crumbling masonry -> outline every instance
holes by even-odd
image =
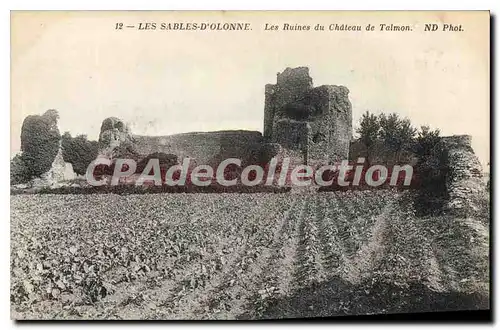
[[[352,136],[352,110],[348,95],[349,91],[345,86],[325,85],[314,87],[307,67],[300,67],[296,68],[286,68],[282,73],[278,73],[276,84],[269,84],[265,86],[264,138],[267,142],[280,144],[282,155],[295,159],[299,162],[315,165],[316,164],[329,163],[348,158],[350,140]]]

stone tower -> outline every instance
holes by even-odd
[[[268,142],[277,143],[282,147],[284,156],[300,159],[304,163],[313,164],[333,162],[344,159],[348,159],[349,145],[352,134],[352,113],[351,104],[348,98],[349,91],[345,86],[326,85],[314,87],[307,67],[300,67],[296,68],[287,68],[277,75],[277,83],[265,85],[264,137]]]

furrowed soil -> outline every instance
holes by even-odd
[[[72,195],[11,195],[11,314],[13,319],[239,319],[284,318],[452,310],[489,309],[489,235],[488,224],[473,218],[459,218],[448,216],[416,217],[412,193],[385,190],[291,194],[226,194]]]

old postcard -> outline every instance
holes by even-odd
[[[488,11],[306,11],[115,11],[16,11],[11,13],[11,318],[18,320],[172,320],[176,319],[221,320],[276,319],[406,314],[427,312],[490,311],[489,247],[490,199],[490,15]]]

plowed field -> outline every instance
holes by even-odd
[[[458,219],[446,217],[419,218],[415,216],[410,192],[378,191],[294,194],[209,194],[89,195],[17,195],[11,197],[11,311],[14,319],[238,319],[301,317],[488,308],[488,226],[474,219]]]

